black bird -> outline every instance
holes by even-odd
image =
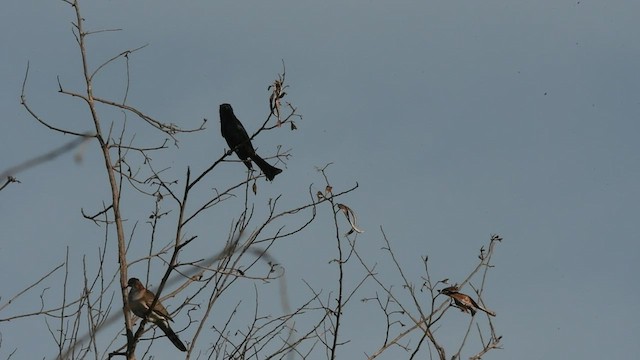
[[[248,169],[252,169],[251,161],[257,164],[265,175],[267,179],[271,181],[278,174],[282,172],[282,170],[273,166],[268,163],[257,154],[251,143],[247,132],[240,121],[234,114],[230,104],[225,103],[220,105],[219,111],[220,115],[221,132],[231,150],[234,150],[237,155],[244,163]]]

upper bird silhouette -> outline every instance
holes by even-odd
[[[271,165],[259,156],[252,145],[247,132],[237,117],[236,117],[230,104],[225,103],[220,105],[219,111],[220,115],[221,132],[231,150],[234,150],[237,155],[244,163],[248,169],[252,169],[251,161],[257,164],[268,180],[271,181],[277,175],[283,171]]]
[[[158,299],[154,305],[153,310],[148,311],[155,298],[155,294],[145,288],[138,278],[129,278],[127,287],[131,288],[128,294],[128,301],[129,307],[134,314],[142,319],[147,315],[147,320],[158,326],[167,336],[172,343],[181,351],[187,351],[186,347],[171,328],[168,321],[173,321],[171,317],[166,309]]]

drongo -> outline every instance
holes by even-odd
[[[220,105],[219,111],[220,115],[221,132],[231,150],[234,150],[237,155],[244,163],[248,169],[252,169],[251,161],[257,164],[268,180],[271,181],[278,174],[282,172],[282,170],[271,165],[259,156],[252,145],[247,132],[240,121],[234,114],[233,110],[230,104],[225,103]]]

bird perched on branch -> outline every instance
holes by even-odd
[[[251,161],[257,164],[268,180],[271,181],[278,174],[282,172],[282,170],[271,165],[259,156],[252,145],[247,132],[240,121],[234,114],[233,110],[230,104],[225,103],[220,105],[219,111],[220,115],[221,132],[231,150],[234,150],[237,155],[244,163],[248,169],[252,169]]]
[[[440,290],[440,293],[450,297],[454,301],[454,305],[460,309],[464,312],[470,312],[473,317],[476,313],[476,309],[480,310],[486,313],[491,316],[496,316],[496,313],[484,308],[476,303],[471,297],[465,294],[458,292],[457,286],[453,286]]]
[[[131,288],[128,294],[128,303],[129,307],[134,314],[140,318],[144,318],[156,325],[163,331],[172,343],[181,351],[187,351],[186,347],[171,328],[168,322],[173,320],[166,309],[158,299],[154,305],[153,310],[148,311],[155,298],[155,294],[145,288],[138,278],[129,278],[127,287]]]

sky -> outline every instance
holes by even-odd
[[[284,207],[307,202],[309,189],[324,190],[324,179],[316,169],[325,166],[335,192],[359,186],[340,200],[355,210],[364,233],[356,238],[363,255],[393,282],[394,267],[383,249],[382,228],[414,284],[421,284],[425,272],[420,256],[429,256],[431,276],[460,282],[475,265],[478,251],[494,233],[502,235],[483,295],[484,302],[499,315],[493,320],[504,347],[486,354],[485,359],[627,358],[639,352],[640,314],[637,308],[640,250],[637,221],[640,210],[640,90],[639,2],[579,0],[503,1],[220,1],[81,1],[82,12],[89,30],[122,29],[93,35],[89,40],[90,66],[94,67],[122,51],[148,45],[129,57],[130,83],[128,103],[163,121],[194,129],[206,118],[206,130],[181,137],[178,149],[172,145],[156,159],[158,168],[168,167],[167,176],[182,180],[187,167],[202,169],[223,154],[226,145],[219,134],[218,105],[228,101],[251,133],[268,116],[268,87],[286,65],[287,98],[302,116],[295,131],[284,128],[262,134],[255,141],[259,152],[274,153],[276,143],[293,152],[273,184],[260,179],[254,200],[259,215],[264,213],[268,199],[281,194]],[[71,153],[15,175],[19,181],[0,191],[0,226],[4,233],[0,248],[0,305],[64,260],[68,248],[74,291],[78,292],[83,255],[90,265],[104,244],[104,229],[82,218],[81,211],[96,213],[110,200],[104,168],[96,142],[90,142]],[[93,128],[82,102],[58,93],[58,81],[68,90],[82,90],[80,54],[72,34],[73,10],[62,1],[25,0],[6,2],[0,15],[0,108],[0,172],[72,140],[37,123],[20,104],[21,87],[29,64],[26,94],[30,107],[52,124],[82,132]],[[331,261],[337,254],[330,209],[324,207],[308,231],[279,243],[271,251],[285,269],[292,303],[299,303],[310,296],[303,280],[329,292],[337,274]],[[43,358],[55,356],[55,345],[42,317],[0,323],[0,357]],[[339,358],[365,358],[379,343],[381,321],[372,305],[354,302],[342,335],[353,340],[340,349]],[[237,199],[197,220],[187,232],[213,243],[198,242],[193,249],[220,249],[240,203]],[[144,254],[149,229],[146,221],[154,202],[125,189],[129,201],[124,211],[127,235],[134,238],[130,256]],[[122,100],[126,83],[124,62],[118,60],[95,78],[95,91],[102,97]],[[138,145],[159,145],[165,137],[129,114],[126,125]],[[239,163],[226,163],[209,180],[208,190],[245,179],[246,171]],[[469,318],[455,312],[440,329],[445,343],[456,344]],[[39,291],[0,311],[0,318],[39,309]],[[254,283],[247,281],[222,301],[220,313],[229,313],[236,296],[253,296]],[[48,302],[60,302],[60,275],[45,284]],[[123,124],[123,113],[100,106],[103,123]],[[369,282],[356,297],[369,297],[379,290]],[[355,266],[346,283],[353,288],[362,270]],[[169,345],[157,343],[165,356],[175,356]],[[128,271],[144,277],[142,266]],[[398,358],[402,353],[390,352],[385,359]],[[171,239],[171,223],[162,229]]]

